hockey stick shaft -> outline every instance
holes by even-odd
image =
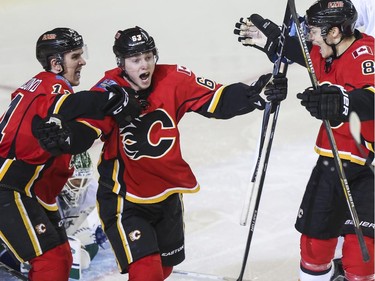
[[[245,272],[254,230],[259,208],[262,191],[266,173],[268,166],[268,162],[270,154],[275,130],[277,122],[280,104],[266,103],[266,107],[264,111],[264,115],[262,127],[262,137],[264,134],[264,138],[261,151],[259,153],[260,157],[257,162],[257,173],[260,167],[261,174],[259,179],[259,183],[257,183],[257,177],[254,179],[256,188],[255,189],[255,193],[256,197],[250,225],[241,268],[237,281],[242,281]],[[284,45],[290,21],[290,11],[287,5],[285,12],[281,34],[277,50],[277,59],[274,64],[273,73],[274,77],[279,74],[286,76],[287,68],[287,63],[283,62],[284,52]],[[271,125],[270,131],[267,138],[268,123],[272,112],[274,112]],[[264,146],[266,143],[266,149],[264,152]]]
[[[0,270],[6,271],[6,272],[20,280],[27,281],[28,279],[28,277],[24,275],[20,272],[10,267],[9,266],[2,262],[0,262]]]
[[[332,130],[331,126],[328,120],[323,120],[323,123],[326,130],[332,151],[334,160],[339,176],[340,180],[351,215],[356,234],[358,239],[362,255],[364,261],[369,261],[369,255],[368,250],[365,243],[359,220],[350,190],[348,183],[338,151],[337,147]],[[288,0],[289,5],[291,14],[296,28],[299,40],[304,57],[306,65],[312,85],[316,89],[318,86],[318,82],[306,42],[306,39],[299,20],[294,0]]]
[[[267,137],[268,126],[271,112],[270,111],[270,107],[266,107],[268,108],[264,110],[262,122],[260,135],[258,143],[258,152],[251,181],[248,186],[244,204],[241,215],[240,221],[240,225],[245,226],[247,225],[248,218],[253,197],[258,192],[259,180],[257,182],[257,176],[259,171],[259,167],[262,161],[263,161],[262,156],[265,141]]]
[[[273,137],[273,132],[275,128],[279,109],[278,105],[276,111],[272,120],[271,132],[268,141],[266,150],[262,150],[262,155],[260,163],[261,171],[260,179],[256,181],[254,189],[255,191],[254,195],[256,196],[250,225],[246,244],[243,258],[241,270],[237,281],[242,281],[243,279],[246,268],[248,257],[250,252],[250,248],[257,218],[259,210],[260,201],[261,197],[266,173],[268,165],[268,161],[271,149]],[[267,104],[269,112],[271,110],[271,105]]]
[[[211,280],[233,281],[235,281],[235,279],[230,277],[221,276],[203,273],[194,272],[175,269],[174,269],[172,273],[175,275],[184,277],[184,276],[192,278],[195,280],[202,280],[206,281]]]

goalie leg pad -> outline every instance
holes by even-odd
[[[354,280],[363,281],[374,280],[374,239],[366,236],[364,236],[365,243],[369,252],[370,259],[368,263],[363,261],[357,237],[353,234],[347,234],[345,237],[342,251],[343,253],[342,261],[343,265],[346,275],[349,280]]]
[[[301,270],[305,272],[311,272],[316,273],[320,272],[323,273],[329,271],[331,268],[331,262],[334,256],[336,246],[337,242],[337,238],[325,239],[325,240],[313,238],[306,235],[302,235],[300,240],[301,256]]]
[[[164,281],[164,274],[161,262],[160,254],[156,253],[156,254],[149,255],[138,260],[134,262],[129,265],[129,281]]]
[[[65,281],[69,279],[69,275],[72,264],[72,256],[69,243],[68,241],[46,252],[42,255],[37,257],[30,260],[31,268],[29,272],[29,280],[34,281],[52,281],[50,280],[59,281]]]

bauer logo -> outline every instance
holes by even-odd
[[[139,230],[135,230],[129,233],[129,237],[131,241],[139,240],[141,237],[141,232]]]
[[[358,224],[361,226],[366,228],[370,228],[375,229],[375,224],[370,222],[364,221],[362,221]],[[353,221],[351,220],[346,220],[345,225],[354,225]]]

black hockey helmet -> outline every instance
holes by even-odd
[[[321,34],[324,38],[332,27],[338,27],[344,36],[348,36],[352,35],[354,31],[355,25],[358,15],[356,10],[354,6],[350,0],[317,0],[306,12],[306,21],[308,25],[320,27],[321,29]]]
[[[114,41],[113,51],[117,59],[117,63],[119,67],[123,66],[123,59],[147,52],[152,51],[156,57],[156,61],[158,57],[157,50],[154,40],[145,30],[137,26],[135,27],[123,30],[124,31],[118,30],[115,36],[115,43]]]
[[[69,52],[76,49],[83,48],[84,44],[82,36],[74,30],[69,28],[56,28],[42,34],[39,38],[36,45],[36,55],[37,59],[45,70],[50,70],[51,66],[49,61],[54,57],[58,59],[62,62],[64,53]]]

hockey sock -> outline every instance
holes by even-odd
[[[170,266],[165,266],[161,267],[163,268],[163,273],[164,279],[167,279],[172,272],[173,268],[172,266],[168,267]]]
[[[29,272],[29,280],[34,281],[65,281],[69,279],[70,270],[72,265],[72,256],[69,243],[67,240],[64,244],[58,246],[51,249],[44,253],[40,256],[34,258],[29,261],[31,268]]]
[[[310,237],[306,235],[302,235],[300,242],[301,253],[300,276],[300,281],[329,281],[333,273],[334,269],[332,266],[331,261],[334,255],[335,249],[337,242],[337,238],[323,240]]]
[[[312,272],[318,274],[324,274],[324,272],[329,271],[331,267],[331,262],[334,256],[335,249],[337,242],[337,238],[327,239],[323,240],[310,237],[306,235],[302,235],[300,240],[301,256],[301,269],[306,272]]]
[[[357,237],[353,234],[347,234],[345,238],[343,246],[343,255],[342,259],[343,267],[345,271],[346,277],[349,281],[370,281],[374,280],[374,239],[366,236],[364,236],[365,243],[369,252],[370,260],[368,263],[363,261]]]
[[[134,262],[129,265],[129,281],[163,281],[164,277],[163,270],[161,262],[160,254],[156,253],[158,254],[153,254],[142,258]]]

